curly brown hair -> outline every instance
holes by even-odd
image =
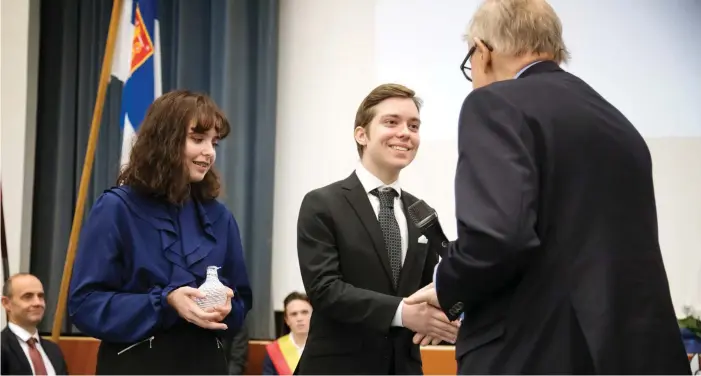
[[[184,151],[189,129],[194,123],[194,132],[204,133],[213,128],[219,135],[222,140],[231,132],[228,120],[212,99],[206,95],[185,90],[175,90],[162,95],[150,105],[130,153],[129,161],[117,179],[117,185],[127,185],[139,191],[162,198],[173,204],[181,204],[190,196],[205,200],[217,198],[221,188],[219,176],[212,166],[200,182],[190,184],[189,175],[184,159]]]

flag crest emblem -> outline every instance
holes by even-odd
[[[131,74],[137,69],[150,57],[154,54],[154,45],[144,22],[139,5],[137,4],[135,8],[134,23],[134,33],[132,41],[131,61],[130,72]]]

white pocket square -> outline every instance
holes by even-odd
[[[427,242],[427,238],[423,235],[421,235],[418,239],[418,243],[422,244],[426,244]]]

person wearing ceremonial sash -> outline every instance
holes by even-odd
[[[279,338],[273,342],[266,346],[266,353],[263,364],[263,375],[292,375],[300,358],[306,342],[309,329],[312,307],[307,296],[305,294],[297,292],[292,292],[284,299],[284,317],[285,323],[290,329],[290,333]]]

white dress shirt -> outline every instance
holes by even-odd
[[[51,362],[41,345],[40,339],[38,333],[31,334],[19,326],[13,323],[8,323],[8,326],[11,332],[15,334],[22,349],[32,370],[32,374],[36,374],[36,371],[29,355],[29,346],[27,342],[30,338],[36,338],[36,343],[35,345],[43,360],[47,373],[47,375],[52,376],[56,375],[55,371]]]
[[[301,358],[301,356],[305,348],[305,344],[300,345],[299,346],[295,340],[295,337],[293,333],[290,333],[290,339],[293,344],[297,350]]]
[[[398,180],[390,184],[385,184],[378,178],[371,173],[360,163],[355,171],[357,176],[365,190],[377,218],[379,218],[380,202],[379,197],[369,193],[374,189],[382,187],[390,187],[396,190],[398,194],[395,198],[394,207],[395,216],[400,230],[401,240],[401,259],[402,267],[404,262],[408,248],[408,229],[406,217],[401,199],[401,188]],[[392,322],[391,326],[403,326],[402,319],[402,310],[403,304],[400,302]]]

